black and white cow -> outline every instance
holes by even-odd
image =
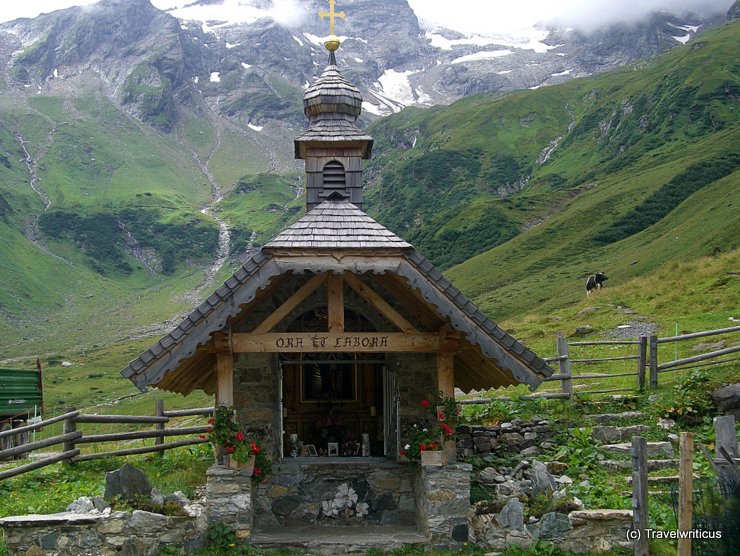
[[[592,290],[599,289],[603,288],[603,283],[609,278],[602,272],[598,272],[593,274],[587,279],[586,286],[587,295],[589,295]]]

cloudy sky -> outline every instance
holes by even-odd
[[[529,28],[536,22],[558,20],[562,23],[585,30],[589,30],[609,22],[635,20],[656,9],[665,9],[673,12],[696,9],[703,11],[710,9],[717,12],[726,12],[734,0],[454,0],[407,0],[424,25],[432,28],[441,25],[466,33],[487,34],[509,32]],[[6,21],[22,17],[31,17],[74,5],[91,4],[94,0],[3,0],[0,6],[0,21]],[[302,10],[299,5],[306,3],[299,0],[273,0],[272,14],[274,18],[288,24],[298,24]],[[229,19],[252,19],[256,10],[251,5],[257,0],[224,0],[232,14],[237,16]],[[152,4],[163,9],[178,7],[191,2],[187,0],[151,0]],[[349,8],[352,0],[337,0],[337,9]]]

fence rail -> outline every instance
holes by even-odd
[[[0,481],[62,461],[73,463],[103,458],[156,452],[160,454],[166,450],[191,445],[206,443],[206,439],[197,437],[167,442],[163,442],[166,437],[201,435],[209,430],[207,426],[198,426],[165,428],[165,424],[169,423],[173,417],[198,416],[208,416],[213,414],[214,408],[202,408],[165,411],[163,402],[157,399],[155,416],[109,415],[83,414],[75,408],[68,408],[65,413],[56,417],[0,433],[0,438],[9,437],[40,429],[54,423],[63,422],[63,434],[33,442],[11,447],[0,451],[0,461],[30,453],[41,449],[62,444],[63,451],[24,465],[0,471]],[[88,435],[77,429],[77,424],[154,424],[155,430],[120,432],[116,433]],[[82,454],[78,445],[111,442],[151,439],[155,439],[155,445],[86,454]]]
[[[572,400],[578,396],[652,389],[658,388],[659,374],[703,367],[737,361],[740,357],[720,359],[723,356],[740,352],[740,345],[720,349],[689,357],[659,362],[658,344],[683,341],[722,334],[730,334],[740,332],[739,326],[680,335],[672,337],[660,338],[656,335],[648,336],[640,336],[637,340],[569,341],[561,336],[557,338],[556,348],[557,352],[555,356],[543,358],[546,363],[557,363],[559,371],[541,381],[545,384],[557,382],[561,383],[560,392],[550,389],[519,397],[515,399],[565,399]],[[631,354],[605,357],[571,357],[571,348],[592,347],[594,346],[623,347],[636,350]],[[634,370],[613,370],[609,372],[573,372],[572,365],[588,366],[614,362],[635,362]],[[622,383],[612,385],[608,384],[614,379],[635,376],[635,387],[627,387]],[[463,404],[488,403],[491,398],[477,398],[459,401]],[[493,400],[509,401],[515,398],[505,396],[496,396]],[[585,389],[586,381],[593,381],[597,383],[592,389]],[[575,388],[573,383],[580,383],[584,388]]]

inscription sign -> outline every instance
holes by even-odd
[[[310,339],[309,345],[304,345],[304,337],[286,336],[285,337],[279,336],[275,339],[275,346],[277,349],[292,348],[301,348],[308,347],[324,351],[328,348],[347,348],[358,349],[362,348],[367,349],[388,348],[388,335],[378,337],[342,336],[334,337],[314,335]]]
[[[318,333],[268,333],[262,334],[236,333],[232,334],[232,347],[234,353],[245,352],[358,352],[436,352],[440,350],[440,338],[438,334],[428,333],[368,333],[320,332]]]

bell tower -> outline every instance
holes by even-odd
[[[296,159],[305,160],[306,184],[306,210],[310,211],[329,198],[347,200],[362,209],[362,179],[361,160],[370,158],[374,140],[357,127],[356,122],[361,112],[362,99],[359,89],[343,78],[337,66],[335,53],[341,43],[334,33],[334,17],[344,18],[344,12],[334,12],[334,1],[330,1],[330,12],[320,12],[320,17],[328,17],[330,21],[330,35],[325,43],[329,56],[328,64],[319,79],[305,91],[303,101],[305,114],[309,121],[309,128],[294,140]]]

